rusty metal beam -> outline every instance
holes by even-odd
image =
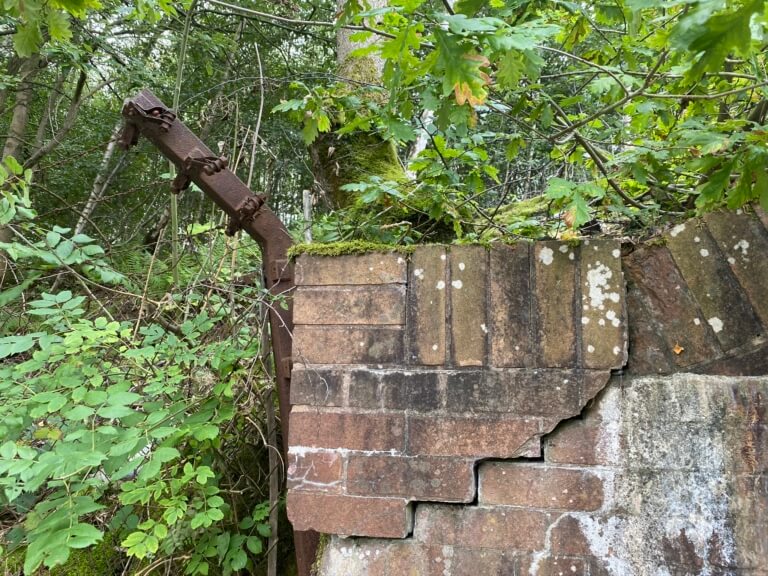
[[[126,122],[119,143],[125,148],[132,146],[141,134],[151,141],[176,167],[178,174],[172,185],[173,192],[179,192],[193,182],[230,217],[229,233],[241,228],[255,239],[262,250],[263,272],[266,287],[275,299],[270,305],[269,314],[283,438],[282,452],[286,463],[290,407],[291,337],[293,326],[292,291],[294,287],[293,266],[286,254],[293,242],[283,223],[265,204],[265,198],[252,192],[227,166],[227,160],[217,156],[194,134],[150,90],[144,90],[134,97],[126,100],[122,112]],[[294,531],[294,537],[299,576],[309,576],[317,549],[318,537],[317,533]]]

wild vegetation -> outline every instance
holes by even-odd
[[[178,196],[170,195],[171,167],[146,141],[128,153],[115,147],[123,98],[146,86],[157,93],[270,204],[299,240],[349,243],[322,253],[385,244],[406,248],[420,242],[483,242],[552,237],[575,239],[589,235],[646,236],[672,221],[706,210],[768,204],[766,30],[768,10],[760,0],[621,0],[594,2],[518,0],[347,0],[339,10],[332,0],[224,1],[9,0],[0,11],[0,122],[3,140],[0,201],[0,563],[3,574],[193,574],[290,573],[290,542],[275,479],[282,467],[263,317],[273,302],[259,284],[260,253],[251,239],[224,236],[225,218],[195,186]]]

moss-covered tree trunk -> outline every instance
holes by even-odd
[[[356,132],[339,137],[332,133],[322,135],[309,147],[316,184],[334,208],[341,208],[349,205],[354,199],[350,193],[340,189],[344,184],[361,181],[373,176],[396,181],[404,179],[406,174],[398,158],[394,144],[384,140],[375,133]],[[340,29],[337,35],[337,76],[348,82],[349,90],[362,99],[374,97],[372,90],[366,90],[365,85],[375,85],[381,82],[384,62],[376,53],[361,57],[351,54],[357,49],[379,41],[375,35],[363,42],[351,40],[353,31]],[[387,6],[387,0],[368,0],[371,9]],[[346,0],[338,0],[339,11],[343,10]]]

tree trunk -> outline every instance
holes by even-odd
[[[372,176],[377,176],[390,181],[401,181],[406,179],[405,171],[398,158],[394,144],[383,140],[376,134],[359,132],[341,137],[330,134],[321,134],[310,147],[310,153],[316,185],[334,209],[349,206],[354,197],[340,188],[345,184],[365,180]],[[380,84],[384,63],[379,54],[372,54],[361,57],[351,55],[354,50],[376,43],[379,39],[374,35],[362,43],[351,40],[352,30],[340,29],[337,35],[337,67],[339,76],[351,82],[350,91],[360,91],[360,84]],[[380,8],[387,6],[387,0],[369,0],[370,8]],[[339,10],[343,9],[346,0],[339,0]],[[372,92],[367,97],[377,97]]]
[[[39,70],[39,55],[35,54],[24,60],[20,67],[20,74],[21,80],[16,95],[16,99],[6,141],[2,153],[2,158],[13,156],[16,160],[21,161],[21,154],[24,143],[24,135],[27,128],[30,104],[34,94],[32,82]]]
[[[17,161],[21,161],[24,143],[24,137],[27,127],[29,116],[29,109],[34,93],[32,81],[39,70],[39,55],[35,54],[23,60],[19,66],[20,82],[16,95],[15,103],[7,137],[3,149],[1,158],[4,159],[9,156],[13,156]],[[8,271],[9,263],[6,255],[0,251],[0,290],[4,284]],[[0,227],[0,242],[10,242],[13,236],[9,227]]]

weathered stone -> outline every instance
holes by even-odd
[[[487,263],[488,255],[486,249],[480,246],[453,246],[450,255],[450,271],[451,281],[450,288],[452,355],[454,364],[458,366],[484,366],[488,327],[486,299]]]
[[[515,573],[506,571],[505,560],[505,553],[499,550],[491,549],[470,549],[457,546],[434,546],[429,548],[429,572],[417,576],[444,576],[448,573],[452,576],[477,576],[481,575],[488,576],[512,575]]]
[[[347,576],[351,575],[368,576],[426,576],[429,572],[426,549],[410,540],[389,540],[357,538],[353,539],[332,536],[329,540],[317,565],[317,576]]]
[[[530,274],[531,264],[530,259],[531,245],[527,243],[519,243],[514,246],[494,245],[490,252],[490,301],[488,309],[491,336],[490,345],[490,365],[496,367],[530,367],[535,365],[535,357],[532,347],[532,322],[531,305],[532,295]]]
[[[551,463],[568,464],[587,466],[616,465],[615,457],[607,451],[601,440],[605,432],[602,426],[592,425],[579,421],[565,423],[558,427],[547,439],[544,451],[546,461]]]
[[[447,257],[445,248],[440,246],[423,246],[416,249],[411,258],[408,292],[408,334],[410,344],[408,354],[409,363],[420,365],[443,365],[446,360],[446,299],[448,279],[447,272]]]
[[[630,281],[627,285],[628,333],[629,346],[626,372],[640,375],[669,374],[674,371],[673,363],[669,356],[675,353],[669,349],[663,338],[661,330],[654,320],[654,316],[646,310],[644,298],[634,282]]]
[[[291,379],[290,399],[292,404],[296,405],[301,404],[316,406],[343,406],[344,398],[343,373],[338,370],[307,367],[298,365],[293,368]]]
[[[535,290],[538,336],[538,366],[543,367],[573,367],[576,362],[576,324],[581,304],[576,301],[576,284],[577,276],[576,255],[577,249],[567,243],[555,242],[539,242],[534,245]]]
[[[407,263],[403,256],[395,253],[372,253],[367,254],[330,257],[303,255],[297,258],[295,271],[296,285],[301,286],[347,285],[405,283]]]
[[[403,410],[410,410],[420,412],[427,412],[439,409],[442,404],[442,396],[437,372],[420,371],[398,372],[386,372],[382,378],[382,388],[383,404],[386,409]]]
[[[287,498],[288,516],[295,530],[312,530],[324,533],[330,532],[350,536],[363,536],[387,538],[404,538],[411,531],[412,523],[411,508],[406,500],[397,498],[366,498],[340,495],[330,495],[299,491],[289,491]]]
[[[703,315],[701,322],[706,323],[726,351],[746,344],[761,333],[761,329],[746,298],[733,275],[730,267],[706,228],[697,221],[691,221],[674,228],[666,237],[669,249],[691,292],[701,308]]]
[[[488,372],[476,370],[444,372],[446,396],[446,411],[458,414],[480,412],[508,412],[509,401],[507,388],[490,378]]]
[[[381,455],[353,455],[349,457],[347,472],[347,493],[364,496],[397,496],[421,501],[460,502],[472,502],[475,492],[475,480],[472,460],[461,460],[450,458],[387,456]]]
[[[292,409],[290,417],[290,430],[289,446],[294,447],[329,448],[339,448],[353,450],[403,452],[405,441],[405,423],[403,415],[328,411],[297,406]]]
[[[580,266],[581,296],[581,352],[584,366],[593,369],[603,369],[620,368],[625,364],[627,356],[625,289],[620,257],[621,253],[620,244],[613,240],[593,240],[584,240],[581,250]]]
[[[768,214],[761,206],[756,204],[755,207],[755,211],[758,217],[768,231]]]
[[[287,486],[289,490],[300,490],[321,491],[325,493],[336,493],[341,492],[343,485],[342,473],[343,469],[343,458],[339,453],[328,451],[311,451],[293,452],[289,451],[287,475]]]
[[[375,409],[382,409],[381,376],[383,372],[366,369],[359,370],[352,370],[348,372],[348,406],[352,408]]]
[[[396,284],[391,285],[340,286],[326,287],[298,287],[294,297],[294,324],[323,325],[401,325],[405,323],[405,286]]]
[[[690,293],[669,252],[665,247],[655,246],[648,246],[637,250],[624,259],[625,271],[639,291],[638,293],[647,311],[657,326],[663,326],[661,333],[665,341],[669,356],[677,367],[684,368],[722,356],[713,335],[694,299]]]
[[[705,218],[708,228],[712,234],[749,300],[754,310],[762,321],[764,329],[768,328],[768,297],[766,297],[766,288],[768,282],[768,231],[750,214],[739,214],[729,211],[721,211],[709,214]]]
[[[293,355],[294,361],[312,364],[390,364],[403,362],[403,329],[398,327],[369,327],[309,326],[299,325],[294,328]]]
[[[691,372],[705,374],[731,376],[760,376],[768,374],[768,341],[761,339],[761,344],[756,348],[742,352],[738,350],[733,351],[723,358],[717,359],[707,363],[698,365],[691,370]]]
[[[437,546],[449,545],[473,549],[483,548],[505,550],[535,551],[543,547],[547,530],[552,519],[547,513],[510,507],[464,507],[437,505],[419,505],[416,511],[414,538],[418,541]]]
[[[603,505],[603,484],[599,477],[589,471],[509,462],[511,463],[492,463],[482,464],[479,469],[479,504],[490,504],[519,506],[528,508],[579,511],[596,511]]]
[[[590,554],[590,546],[582,530],[580,523],[576,517],[564,515],[553,525],[550,533],[551,543],[550,549],[553,554],[560,556],[586,556]]]
[[[408,455],[419,455],[449,456],[481,458],[486,457],[509,458],[516,456],[527,441],[540,432],[540,422],[536,419],[511,418],[502,416],[451,417],[408,415],[409,432]]]

